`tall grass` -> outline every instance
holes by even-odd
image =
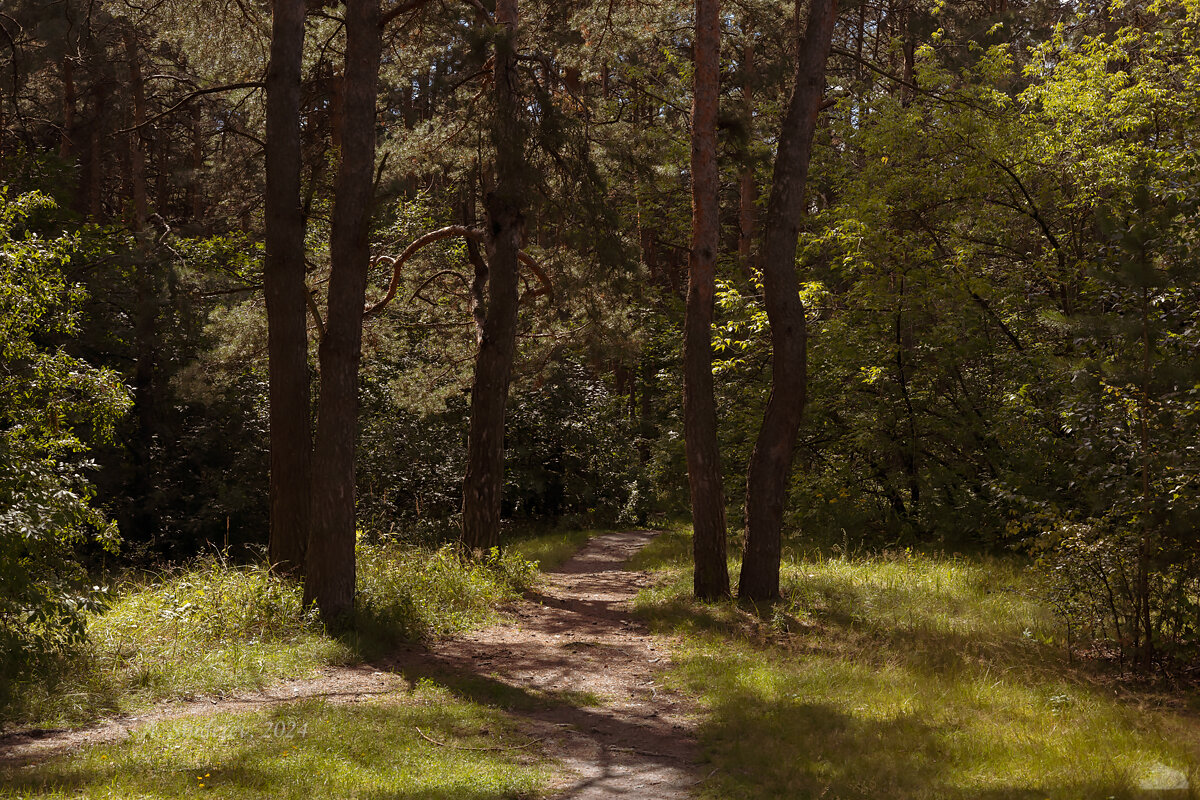
[[[676,684],[699,697],[704,710],[701,737],[716,770],[704,784],[704,796],[726,798],[1098,798],[1142,796],[1144,788],[1200,779],[1200,720],[1186,708],[1190,694],[1163,698],[1118,687],[1101,674],[1068,662],[1056,620],[1031,592],[1032,582],[1019,562],[992,558],[939,557],[910,552],[790,556],[782,574],[786,602],[761,612],[729,603],[706,605],[690,600],[686,534],[668,533],[641,557],[641,565],[659,568],[664,582],[638,597],[639,612],[659,630],[676,634]],[[1181,792],[1148,796],[1194,796]]]
[[[590,539],[601,531],[585,529],[568,529],[521,537],[507,545],[506,552],[521,560],[536,563],[542,571],[552,571],[567,561],[587,543]]]
[[[112,603],[88,619],[88,643],[59,669],[7,693],[13,699],[0,712],[0,720],[28,724],[76,723],[136,708],[164,698],[219,695],[284,679],[310,676],[323,666],[349,663],[374,656],[402,642],[449,633],[490,620],[497,605],[516,597],[534,579],[535,567],[515,556],[494,556],[481,563],[461,558],[450,548],[432,550],[387,542],[358,544],[357,631],[337,639],[325,633],[313,609],[303,607],[301,586],[273,574],[262,565],[234,565],[210,556],[175,572],[133,577],[118,585]]]

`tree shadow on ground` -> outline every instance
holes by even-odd
[[[420,702],[401,704],[371,703],[331,706],[317,701],[275,707],[250,721],[237,716],[207,721],[207,726],[181,733],[174,726],[197,720],[177,720],[140,730],[125,743],[110,746],[87,758],[62,757],[24,769],[0,768],[0,797],[87,796],[91,790],[107,796],[183,797],[205,792],[217,797],[309,800],[326,797],[403,800],[502,800],[536,796],[540,783],[537,753],[519,747],[447,749],[430,741],[466,741],[475,746],[484,744],[481,724],[492,734],[505,730],[504,744],[529,741],[499,712],[487,711],[481,716],[455,708]],[[270,731],[290,731],[277,737]]]
[[[827,705],[800,701],[766,701],[749,693],[726,696],[714,709],[701,730],[702,742],[716,754],[716,772],[704,796],[751,798],[819,798],[845,800],[979,800],[1114,799],[1141,797],[1118,777],[1103,781],[1030,785],[1007,785],[1003,776],[980,776],[968,786],[959,785],[954,762],[965,732],[948,723],[930,723],[911,713],[880,720],[847,714]]]

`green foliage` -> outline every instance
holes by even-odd
[[[626,504],[638,464],[634,442],[636,421],[630,413],[628,398],[617,395],[605,382],[577,363],[565,359],[548,369],[549,374],[511,398],[507,428],[505,501],[513,516],[554,519],[567,515],[603,522],[616,522]]]
[[[85,275],[92,295],[105,301],[89,304],[80,337],[81,345],[100,351],[133,382],[142,348],[153,348],[154,360],[142,413],[129,416],[119,428],[117,445],[96,454],[105,469],[101,486],[107,505],[120,522],[132,557],[187,559],[229,535],[231,546],[260,542],[266,523],[267,436],[265,322],[261,300],[246,297],[260,279],[262,248],[240,233],[195,237],[167,234],[153,244],[113,230],[86,228],[80,235],[87,250]],[[153,330],[139,333],[135,320],[148,313],[154,317]],[[148,286],[137,292],[136,270],[142,270]]]
[[[450,545],[433,550],[407,545],[385,537],[379,544],[359,543],[356,554],[358,575],[356,636],[359,648],[368,652],[389,650],[398,642],[445,635],[492,619],[498,604],[514,599],[530,585],[537,568],[517,555],[490,553],[481,560],[466,558]]]
[[[1200,650],[1200,565],[1196,561],[1199,470],[1194,457],[1200,407],[1200,370],[1195,357],[1200,334],[1200,252],[1194,232],[1200,217],[1200,167],[1192,151],[1200,126],[1196,97],[1200,66],[1194,54],[1200,18],[1191,4],[1167,2],[1154,5],[1155,20],[1074,42],[1058,36],[1039,48],[1041,81],[1024,94],[1045,165],[1056,164],[1072,192],[1063,199],[1094,225],[1088,260],[1080,265],[1076,285],[1079,307],[1058,322],[1072,337],[1055,410],[1063,436],[1042,439],[1048,453],[1069,459],[1073,473],[1050,532],[1040,540],[1056,603],[1083,637],[1098,637],[1144,669],[1157,653],[1190,664]]]
[[[627,397],[617,396],[606,382],[565,353],[558,363],[543,365],[541,374],[520,377],[511,392],[507,414],[504,516],[517,522],[533,520],[574,520],[581,524],[615,522],[625,514],[632,523],[638,515],[638,498],[630,496],[636,489],[638,464],[635,436],[637,420],[630,416]],[[380,340],[377,360],[367,371],[363,394],[368,417],[360,444],[360,514],[370,528],[403,532],[404,537],[432,544],[455,537],[457,516],[460,509],[468,408],[461,394],[438,397],[441,391],[387,375],[383,364],[397,352]],[[396,369],[413,368],[425,372],[420,362],[429,343],[398,357]]]
[[[302,606],[300,588],[260,567],[232,565],[216,558],[206,558],[179,574],[132,584],[119,590],[119,598],[100,615],[90,629],[98,645],[118,650],[123,641],[138,641],[139,656],[161,661],[169,650],[184,660],[198,658],[203,650],[226,645],[238,640],[283,641],[290,637],[319,630],[314,613]]]
[[[83,545],[96,545],[115,551],[118,531],[92,504],[88,444],[111,436],[113,423],[130,405],[127,395],[116,375],[70,355],[60,342],[76,333],[82,291],[63,277],[77,244],[71,236],[46,239],[29,230],[38,217],[54,207],[47,197],[34,193],[12,197],[0,186],[0,668],[6,679],[0,686],[0,706],[8,701],[9,680],[21,678],[33,667],[47,669],[50,662],[66,656],[84,639],[84,613],[91,595],[80,560]]]
[[[239,688],[258,687],[283,678],[307,676],[323,664],[344,662],[354,657],[347,646],[324,635],[314,613],[303,608],[301,589],[258,566],[238,566],[209,556],[186,568],[171,573],[134,577],[110,589],[111,601],[87,616],[88,643],[48,681],[18,685],[14,703],[3,711],[5,718],[41,722],[84,722],[106,712],[127,712],[159,699],[204,694],[223,694]]]
[[[1196,552],[1153,552],[1148,559],[1149,572],[1145,588],[1139,585],[1139,570],[1146,561],[1143,532],[1104,520],[1089,520],[1077,523],[1066,523],[1039,538],[1039,571],[1045,582],[1041,590],[1067,624],[1072,640],[1086,646],[1113,650],[1122,657],[1133,657],[1144,634],[1143,612],[1149,610],[1154,645],[1164,656],[1188,663],[1200,644],[1200,565]]]

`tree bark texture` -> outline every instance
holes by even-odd
[[[505,410],[515,349],[519,296],[519,255],[524,236],[522,205],[524,190],[524,129],[517,86],[516,43],[519,25],[517,0],[497,0],[495,18],[499,29],[494,60],[495,114],[490,133],[495,151],[495,185],[485,198],[488,227],[488,300],[474,366],[467,459],[463,490],[462,542],[471,551],[498,547],[503,480]]]
[[[716,141],[719,82],[719,0],[695,0],[695,77],[691,149],[693,219],[685,318],[684,364],[684,411],[686,452],[693,517],[694,593],[700,599],[715,599],[729,595],[729,579],[727,566],[725,505],[719,456],[713,381],[711,330],[714,312],[714,281],[719,242],[719,182]]]
[[[752,149],[750,143],[753,139],[754,127],[754,50],[753,39],[748,39],[743,48],[743,123],[746,128],[746,150],[739,180],[739,240],[738,249],[740,265],[746,278],[750,280],[753,276],[752,252],[755,235],[757,211],[757,189]]]
[[[159,428],[158,367],[158,279],[155,260],[147,245],[136,249],[133,263],[136,306],[134,321],[135,366],[133,381],[136,426],[134,448],[136,509],[131,530],[142,540],[153,540],[160,526],[157,511],[152,500],[155,486],[156,436]],[[140,66],[136,34],[130,26],[123,29],[123,41],[128,73],[128,117],[132,129],[128,132],[126,159],[127,163],[129,226],[144,246],[148,244],[143,232],[149,215],[145,173],[145,150],[141,139],[146,119],[145,87]]]
[[[331,268],[326,329],[319,348],[321,374],[319,411],[313,462],[312,516],[306,564],[305,597],[317,602],[323,620],[334,629],[352,625],[355,580],[355,449],[357,436],[358,380],[366,283],[370,260],[369,227],[372,206],[375,157],[376,98],[381,49],[379,0],[351,0],[347,7],[344,98],[341,125],[343,147],[337,173],[331,231]]]
[[[268,326],[270,465],[270,524],[269,557],[272,566],[285,574],[296,575],[303,573],[309,532],[312,442],[306,308],[305,253],[305,224],[300,202],[302,162],[300,112],[305,0],[274,0],[270,62],[266,82],[267,104],[266,135],[270,145],[266,150],[265,245],[264,289]]]
[[[778,598],[782,523],[796,439],[807,396],[807,334],[805,308],[800,298],[796,268],[796,250],[814,134],[825,91],[825,72],[837,10],[836,0],[813,0],[803,42],[799,48],[793,90],[781,130],[764,228],[762,263],[765,304],[771,331],[772,355],[772,389],[748,469],[745,510],[746,534],[738,596],[755,601],[772,601]]]
[[[128,147],[131,210],[132,214],[131,229],[136,232],[141,231],[148,217],[147,191],[145,175],[145,150],[142,139],[146,122],[146,104],[143,78],[141,73],[136,35],[132,28],[126,27],[123,32],[123,42],[127,61],[132,128],[129,132]]]

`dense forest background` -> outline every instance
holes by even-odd
[[[524,523],[643,525],[692,511],[682,391],[689,274],[695,275],[693,150],[699,99],[692,5],[670,2],[472,2],[298,3],[294,192],[281,188],[269,89],[281,96],[281,8],[259,1],[6,0],[0,12],[0,628],[6,658],[18,660],[72,636],[95,568],[185,559],[212,547],[259,558],[273,536],[272,415],[267,285],[290,263],[290,309],[303,309],[303,391],[280,394],[301,407],[290,463],[351,477],[349,538],[333,512],[311,523],[349,542],[352,595],[354,534],[442,543],[477,525],[486,546]],[[790,105],[805,79],[821,78],[793,265],[805,339],[798,439],[781,511],[784,546],[1014,548],[1025,551],[1080,642],[1139,666],[1194,663],[1200,630],[1200,549],[1197,544],[1200,402],[1200,157],[1200,6],[1192,0],[775,3],[746,0],[721,5],[715,138],[717,221],[711,334],[719,478],[712,529],[741,549],[747,472],[776,374],[761,239]],[[463,483],[503,454],[496,514],[474,517]],[[506,308],[512,319],[511,375],[487,361]],[[818,6],[832,19],[828,59],[809,72]],[[358,420],[349,456],[335,447],[333,407]],[[503,437],[477,454],[469,431],[500,414]],[[292,498],[310,502],[308,479],[291,484]],[[318,485],[312,497],[348,496]],[[279,228],[281,207],[299,226]]]

